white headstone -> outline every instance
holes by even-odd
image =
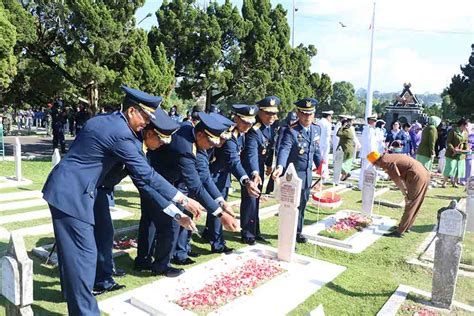
[[[441,234],[458,237],[462,237],[462,233],[463,217],[459,211],[454,209],[450,209],[445,211],[441,213],[439,224],[438,233]]]
[[[362,193],[362,212],[368,216],[372,216],[374,200],[375,192],[375,186],[377,174],[376,171],[372,165],[368,165],[370,166],[364,171]]]
[[[52,166],[53,168],[59,163],[61,159],[61,154],[60,156],[59,149],[57,148],[55,148],[53,152],[52,159]]]
[[[284,176],[280,178],[277,196],[280,203],[279,212],[279,222],[278,245],[278,258],[284,261],[291,262],[295,252],[296,238],[296,233],[299,213],[298,208],[300,201],[300,197],[302,184],[302,180],[298,178],[296,171],[292,163],[288,167]]]
[[[447,309],[450,309],[454,297],[456,286],[459,266],[463,247],[462,242],[465,226],[466,214],[456,208],[456,203],[452,202],[449,209],[444,209],[440,211],[437,235],[438,239],[435,244],[435,251],[433,269],[432,292],[432,302],[435,306]]]
[[[470,176],[468,180],[466,188],[467,192],[466,210],[467,218],[466,231],[469,232],[474,232],[474,176]]]
[[[15,259],[8,256],[3,256],[1,263],[2,275],[1,279],[2,281],[1,292],[4,297],[14,305],[20,305],[21,301],[20,290],[20,276],[17,263]]]
[[[339,149],[335,151],[334,156],[333,181],[335,185],[339,184],[341,175],[343,160],[344,155],[343,151],[339,148]]]
[[[20,141],[18,137],[16,137],[15,140],[15,160],[16,180],[21,182],[22,178],[21,159],[21,145]]]
[[[10,236],[10,240],[6,254],[2,259],[2,285],[1,283],[2,294],[15,306],[7,308],[7,315],[9,310],[16,315],[27,315],[32,314],[30,305],[33,303],[33,262],[28,256],[25,247],[22,235],[13,232]]]

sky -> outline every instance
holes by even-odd
[[[411,82],[413,93],[440,93],[450,82],[453,75],[460,73],[460,65],[466,64],[471,53],[471,46],[474,42],[474,0],[464,0],[436,1],[430,0],[378,0],[375,5],[374,41],[373,58],[372,88],[381,92],[401,92],[404,82]],[[314,44],[318,50],[318,54],[312,60],[311,70],[320,73],[327,73],[333,81],[349,81],[357,88],[367,88],[370,56],[371,23],[374,4],[374,0],[295,0],[294,40],[296,46],[301,43],[305,45]],[[138,26],[148,29],[157,24],[155,13],[163,0],[146,0],[145,5],[136,12],[137,23],[151,11],[152,16],[142,21]],[[288,11],[288,24],[292,27],[292,0],[271,0],[273,6],[279,3]],[[242,0],[232,1],[240,9],[242,5]],[[205,5],[206,0],[197,0],[200,4]]]

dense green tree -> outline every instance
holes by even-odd
[[[158,64],[151,58],[151,52],[148,48],[145,34],[141,31],[134,29],[134,14],[136,9],[143,4],[144,0],[133,1],[123,0],[108,0],[94,1],[82,0],[44,1],[29,1],[18,13],[28,15],[34,22],[34,33],[27,32],[22,41],[23,58],[31,58],[50,68],[54,74],[59,74],[69,83],[68,92],[80,96],[87,95],[93,112],[97,111],[99,106],[107,104],[115,105],[119,103],[121,98],[119,87],[121,83],[136,87],[149,89],[148,92],[156,94],[165,94],[170,92],[174,79],[174,75],[170,76],[168,63],[162,59],[157,60],[165,64]],[[12,3],[13,0],[5,0]]]
[[[448,88],[448,92],[454,102],[456,106],[457,114],[463,116],[470,117],[474,117],[474,44],[471,44],[472,52],[467,65],[461,66],[461,70],[462,74],[457,75],[453,76],[451,83]]]
[[[441,106],[442,116],[440,116],[444,119],[450,120],[454,120],[457,116],[457,111],[456,106],[452,100],[452,97],[449,95],[447,87],[441,95],[442,97],[442,101]]]
[[[10,22],[4,9],[3,5],[0,2],[0,91],[5,90],[10,85],[12,78],[16,73],[16,58],[13,50],[15,46],[17,39],[17,35],[15,27]]]
[[[437,104],[435,104],[428,106],[424,106],[424,113],[429,116],[434,116],[443,117],[443,113],[441,105]]]
[[[333,83],[333,92],[330,103],[331,109],[337,114],[348,114],[352,115],[356,110],[358,105],[355,94],[355,90],[352,84],[348,82],[343,81]]]

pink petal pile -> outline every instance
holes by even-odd
[[[372,222],[371,218],[361,214],[353,213],[347,217],[338,220],[338,221],[326,230],[329,232],[333,232],[348,231],[352,229],[356,229],[359,230],[372,224]]]
[[[263,259],[249,259],[240,266],[228,272],[220,274],[213,280],[200,289],[192,292],[188,289],[183,289],[180,298],[175,303],[186,309],[193,310],[199,312],[209,312],[216,309],[225,304],[243,295],[250,294],[252,290],[259,285],[281,273],[283,270],[279,264],[273,260]]]
[[[408,312],[413,315],[416,316],[436,316],[439,314],[429,309],[426,309],[415,305],[411,305],[409,306],[402,306],[401,309],[403,311]]]

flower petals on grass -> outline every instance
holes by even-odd
[[[183,288],[181,296],[175,303],[186,309],[192,310],[198,313],[210,312],[231,301],[243,295],[250,294],[254,288],[278,275],[283,272],[283,268],[274,260],[262,259],[249,259],[240,266],[235,268],[229,272],[222,273],[202,288],[198,290],[192,291]]]

